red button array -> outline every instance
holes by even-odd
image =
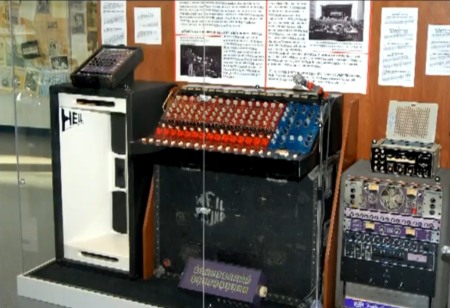
[[[270,135],[241,133],[221,130],[213,130],[189,127],[175,127],[164,124],[157,128],[153,137],[153,142],[186,147],[202,147],[202,145],[210,149],[214,149],[224,151],[255,151],[266,150],[270,140]]]
[[[219,127],[229,126],[234,127],[271,131],[275,129],[285,109],[285,104],[276,102],[259,101],[224,98],[213,98],[207,102],[200,100],[198,96],[177,96],[168,109],[164,116],[164,121],[170,123],[201,124],[213,125]]]

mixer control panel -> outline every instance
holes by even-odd
[[[141,138],[141,143],[226,153],[230,153],[249,156],[267,157],[288,160],[300,160],[314,151],[317,145],[320,121],[321,106],[327,112],[330,105],[329,101],[322,101],[317,95],[306,92],[282,91],[259,91],[234,88],[206,88],[184,87],[168,102],[164,113],[154,133],[147,138]]]
[[[348,177],[345,181],[344,203],[346,208],[357,209],[362,209],[393,214],[408,215],[419,217],[434,219],[440,219],[442,211],[442,187],[437,183],[434,185],[412,183],[397,182],[389,180],[371,179],[362,177]]]
[[[414,142],[398,140],[382,139],[372,143],[371,154],[371,170],[374,172],[429,178],[435,175],[439,167],[441,145],[433,143]]]
[[[139,47],[113,46],[107,45],[103,45],[73,72],[70,77],[73,85],[77,87],[100,88],[106,88],[113,89],[117,87],[122,83],[125,82],[130,86],[134,81],[134,71],[139,64],[143,59],[143,50]]]
[[[348,258],[352,258],[376,262],[380,263],[389,262],[391,266],[402,266],[431,271],[435,270],[435,261],[434,256],[436,253],[437,245],[431,243],[413,240],[402,239],[375,235],[375,234],[346,231],[343,256]]]
[[[439,245],[425,241],[421,241],[382,236],[375,234],[346,231],[343,238],[341,264],[341,280],[346,281],[379,287],[392,290],[401,291],[430,296],[434,296],[435,286],[435,280],[437,268],[436,264]]]

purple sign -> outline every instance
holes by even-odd
[[[186,264],[179,285],[180,288],[200,292],[225,298],[247,303],[251,303],[256,306],[259,306],[261,299],[267,295],[267,289],[265,285],[265,278],[262,271],[213,261],[190,258]]]
[[[345,298],[345,308],[402,308],[398,306],[394,306],[383,304],[371,302],[364,300],[357,299],[351,298]]]

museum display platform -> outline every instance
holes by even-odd
[[[22,275],[18,276],[18,295],[24,297],[61,306],[76,308],[80,307],[137,308],[155,308],[159,307],[196,308],[203,306],[203,294],[183,290],[178,287],[178,279],[165,278],[148,280],[132,279],[122,273],[111,274],[111,272],[82,265],[51,261]],[[227,300],[205,296],[205,307],[216,308],[229,307]],[[264,302],[260,307],[269,308],[281,308],[287,306]]]

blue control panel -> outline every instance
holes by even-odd
[[[310,152],[319,131],[320,113],[320,106],[317,104],[307,104],[295,102],[290,102],[286,108],[281,118],[269,144],[268,149],[273,151],[282,150],[288,151],[291,154],[304,155]]]

